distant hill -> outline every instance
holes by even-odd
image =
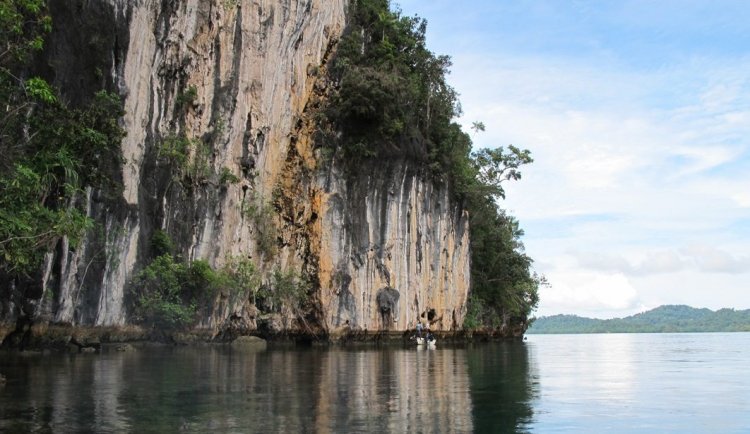
[[[664,305],[648,311],[627,317],[603,320],[581,317],[574,315],[557,315],[537,318],[528,330],[527,334],[598,333],[659,333],[682,332],[745,332],[750,331],[750,310],[721,309],[716,312],[705,308],[699,309],[684,305]]]

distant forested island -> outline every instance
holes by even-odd
[[[745,332],[750,331],[750,310],[738,310],[726,308],[715,311],[705,308],[695,308],[684,305],[665,305],[645,312],[623,318],[606,319],[606,320],[581,317],[574,315],[558,315],[536,318],[526,333],[533,334],[599,333],[660,333],[683,332]]]

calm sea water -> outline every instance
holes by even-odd
[[[433,350],[404,347],[353,349],[331,348],[273,349],[262,351],[235,351],[228,347],[151,348],[125,353],[37,356],[0,354],[0,371],[8,380],[0,389],[0,432],[399,432],[666,433],[750,433],[750,333],[717,334],[531,335],[526,342],[437,347]]]

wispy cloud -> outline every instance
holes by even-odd
[[[750,273],[750,256],[742,255],[734,255],[710,245],[692,245],[680,250],[698,269],[706,272],[715,273],[720,273],[739,274]]]
[[[640,276],[650,274],[673,273],[687,269],[696,270],[709,273],[726,273],[733,274],[750,273],[750,256],[736,255],[709,245],[696,244],[673,250],[646,251],[639,259],[629,259],[622,255],[598,252],[571,252],[571,256],[575,258],[577,267],[591,271],[609,273],[620,273],[633,276]]]

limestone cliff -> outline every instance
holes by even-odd
[[[447,187],[422,178],[420,169],[402,161],[386,162],[365,173],[349,174],[324,159],[313,137],[315,104],[326,95],[325,67],[346,24],[347,0],[55,0],[49,5],[56,25],[48,44],[45,68],[69,101],[74,103],[104,85],[122,95],[126,114],[121,121],[128,134],[121,145],[125,163],[116,176],[123,188],[114,194],[89,188],[84,199],[88,213],[98,225],[75,250],[64,241],[48,256],[39,295],[18,294],[6,303],[3,320],[7,323],[25,315],[45,321],[83,325],[122,326],[131,321],[126,303],[128,282],[147,262],[151,238],[158,229],[170,235],[185,260],[204,259],[217,267],[233,255],[250,258],[267,278],[274,269],[295,270],[307,278],[310,305],[306,314],[316,330],[331,331],[344,326],[365,330],[406,330],[421,316],[443,331],[462,325],[470,280],[468,217],[451,199]],[[252,298],[219,294],[210,313],[201,318],[197,327],[217,332],[232,318],[256,327]],[[172,144],[181,143],[187,154],[181,163],[169,158]],[[273,211],[260,220],[247,209],[267,206]],[[283,322],[285,327],[302,327],[294,321]]]

